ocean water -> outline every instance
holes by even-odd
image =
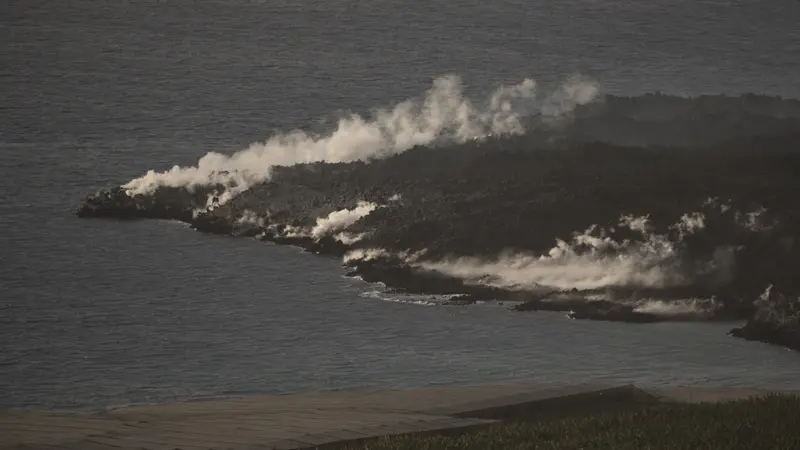
[[[202,235],[172,222],[80,220],[72,212],[84,196],[142,175],[143,171],[193,163],[209,151],[232,152],[283,129],[324,126],[343,111],[365,111],[423,93],[437,75],[458,73],[474,95],[532,76],[544,91],[576,72],[594,78],[604,92],[629,95],[657,91],[685,95],[749,92],[800,98],[800,3],[784,0],[767,2],[658,0],[644,3],[601,1],[400,2],[227,0],[207,1],[11,1],[0,4],[0,301],[0,407],[55,407],[100,408],[131,403],[172,401],[206,397],[364,387],[394,387],[480,383],[510,379],[788,387],[800,387],[800,356],[784,349],[730,338],[724,333],[735,324],[674,324],[642,325],[570,321],[560,314],[522,314],[492,304],[465,307],[425,306],[425,302],[382,293],[380,287],[345,278],[338,261],[251,240]]]

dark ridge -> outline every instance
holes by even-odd
[[[382,249],[393,255],[426,250],[420,260],[433,261],[457,255],[490,259],[509,249],[532,255],[543,255],[560,239],[569,241],[573,234],[596,224],[614,241],[641,240],[642,236],[616,226],[621,215],[649,216],[654,232],[667,236],[678,248],[673,271],[692,282],[678,287],[654,288],[643,286],[610,287],[600,293],[612,300],[594,301],[590,297],[597,292],[552,289],[503,289],[422,269],[395,255],[346,262],[349,273],[402,292],[458,295],[454,304],[489,299],[515,303],[518,310],[563,310],[576,319],[612,320],[644,323],[665,320],[750,320],[736,335],[741,337],[766,336],[763,340],[789,346],[783,336],[797,326],[778,323],[774,334],[764,333],[763,311],[788,309],[784,304],[757,306],[753,303],[770,284],[788,297],[787,305],[796,305],[800,284],[798,231],[800,227],[800,101],[761,96],[680,98],[661,94],[630,98],[612,97],[581,107],[557,122],[541,117],[530,117],[527,135],[481,139],[464,143],[415,148],[387,158],[351,163],[316,163],[274,168],[272,179],[249,189],[222,206],[206,209],[208,199],[220,186],[198,189],[160,188],[152,195],[128,196],[120,187],[90,197],[78,210],[79,217],[153,218],[181,220],[202,232],[246,236],[302,247],[313,253],[342,257],[352,250]],[[318,219],[338,210],[355,207],[359,200],[384,205],[346,229],[350,233],[365,233],[362,240],[348,245],[331,234],[320,239],[290,233],[293,227],[310,229]],[[705,314],[659,314],[637,311],[631,300],[649,298],[673,300],[715,297],[719,306]],[[703,230],[681,239],[672,226],[685,214],[699,211],[705,215]],[[704,267],[724,248],[735,249],[727,277]],[[767,225],[766,231],[742,227],[743,214],[766,208],[760,219]],[[261,218],[259,224],[240,220],[247,211]],[[711,197],[729,205],[727,210],[708,201]]]

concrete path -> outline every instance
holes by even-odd
[[[571,407],[582,401],[597,404],[599,399],[624,396],[662,402],[693,402],[731,400],[767,393],[751,389],[706,389],[672,388],[643,390],[630,386],[616,387],[597,385],[562,386],[521,384],[487,386],[432,388],[386,391],[346,391],[246,398],[128,407],[97,414],[81,414],[72,412],[0,411],[0,449],[102,450],[137,449],[171,450],[182,449],[296,449],[390,434],[401,434],[480,426],[496,422],[511,412],[517,413],[524,408],[531,411]]]

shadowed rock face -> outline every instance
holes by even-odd
[[[770,285],[762,294],[756,302],[757,309],[750,317],[744,326],[731,330],[731,335],[749,340],[778,344],[794,350],[800,351],[800,297],[797,290],[790,287]]]
[[[768,307],[778,309],[794,307],[800,287],[798,231],[800,227],[800,107],[799,101],[757,96],[683,98],[655,95],[633,98],[612,97],[578,108],[570,119],[553,124],[540,117],[530,118],[528,135],[492,138],[432,148],[417,147],[395,156],[367,162],[306,164],[274,168],[271,180],[257,185],[222,205],[207,209],[208,199],[219,186],[195,189],[161,188],[152,195],[129,196],[120,187],[92,196],[77,210],[81,217],[159,218],[180,220],[203,232],[248,236],[302,247],[314,253],[343,257],[350,273],[407,293],[460,294],[459,304],[482,299],[516,302],[516,309],[569,311],[572,318],[640,322],[667,320],[724,320],[752,318],[738,336],[768,336],[763,340],[791,346],[763,330],[752,314],[762,310],[752,303],[770,284],[793,300]],[[713,308],[668,310],[671,302],[712,298]],[[620,222],[620,216],[648,216],[646,232]],[[564,240],[571,254],[552,256],[556,239]],[[359,202],[371,202],[375,208],[366,214],[357,213]],[[502,253],[510,249],[524,256],[513,261]],[[649,305],[654,298],[667,304]],[[599,228],[582,232],[595,223]]]
[[[752,341],[758,341],[782,346],[796,351],[800,351],[800,326],[796,323],[792,325],[774,323],[766,323],[749,320],[745,326],[733,329],[730,334],[735,337],[737,337]]]

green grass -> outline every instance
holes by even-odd
[[[625,450],[800,450],[800,397],[776,396],[719,404],[657,406],[635,411],[532,423],[517,422],[494,425],[457,436],[430,436],[424,437],[404,436],[379,438],[346,448],[353,450],[417,450],[461,449],[490,450],[494,449],[587,450],[606,449]]]

